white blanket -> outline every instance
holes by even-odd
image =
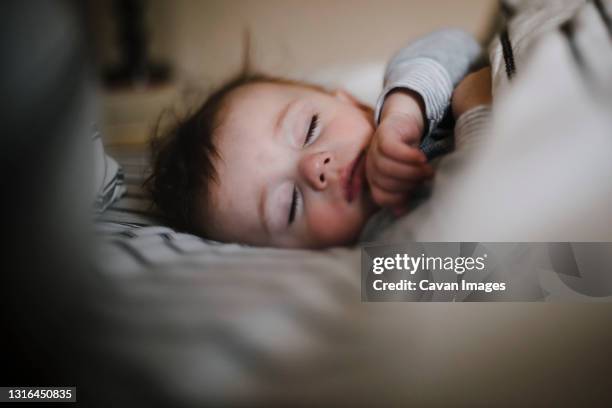
[[[418,241],[612,241],[612,159],[612,42],[609,31],[592,2],[574,1],[552,1],[526,4],[535,9],[511,20],[508,29],[515,69],[514,77],[509,81],[502,44],[498,38],[492,45],[490,54],[492,65],[495,101],[490,129],[482,133],[480,143],[458,150],[440,162],[433,195],[427,203],[401,220],[384,236],[384,240],[397,240],[407,236]],[[566,22],[573,33],[564,34]]]

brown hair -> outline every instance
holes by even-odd
[[[259,74],[250,74],[243,71],[210,94],[199,109],[175,121],[166,131],[160,132],[163,113],[159,120],[150,143],[152,172],[144,184],[152,199],[172,227],[200,235],[208,235],[210,231],[203,222],[198,222],[209,210],[209,187],[211,183],[218,182],[216,170],[213,163],[219,156],[215,146],[214,135],[220,124],[220,113],[229,94],[241,87],[249,84],[263,82],[283,82],[278,79]]]

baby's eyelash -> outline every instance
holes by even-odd
[[[292,196],[292,198],[290,208],[288,219],[288,225],[290,225],[294,222],[298,205],[299,200],[300,198],[297,190],[297,186],[294,185]]]
[[[296,215],[300,199],[300,195],[298,193],[297,186],[294,185],[288,218],[288,225],[290,225],[294,222]],[[306,136],[304,142],[303,147],[307,146],[312,140],[318,127],[319,121],[319,117],[318,113],[312,116]]]
[[[318,126],[319,119],[319,115],[318,114],[314,114],[311,119],[311,121],[306,136],[303,146],[307,146],[311,140]]]

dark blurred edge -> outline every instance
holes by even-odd
[[[114,302],[106,283],[96,272],[93,260],[89,197],[87,189],[91,174],[90,142],[91,126],[97,120],[96,83],[88,58],[85,12],[86,3],[77,1],[9,1],[0,2],[1,33],[0,38],[0,91],[3,97],[0,106],[2,133],[0,139],[1,187],[3,193],[1,203],[3,268],[0,288],[2,348],[0,367],[2,386],[76,386],[79,406],[155,406],[164,402],[151,386],[144,384],[143,375],[103,347],[105,336],[112,326],[104,320],[103,307]]]

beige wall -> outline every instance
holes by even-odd
[[[239,70],[243,48],[243,33],[248,27],[252,38],[252,57],[255,67],[269,74],[307,79],[320,79],[319,73],[326,68],[376,62],[378,68],[400,47],[414,37],[442,27],[462,27],[482,39],[486,33],[497,3],[493,0],[312,0],[205,0],[149,0],[147,19],[151,39],[150,50],[155,58],[170,61],[174,67],[176,80],[168,86],[159,88],[107,92],[104,99],[105,128],[108,138],[114,142],[142,142],[150,133],[151,125],[164,107],[180,104],[192,107],[212,88]],[[116,59],[117,55],[113,39],[115,35],[112,23],[111,2],[104,0],[90,0],[93,30],[98,60],[104,66]],[[369,88],[357,96],[366,101],[378,93]],[[381,69],[376,68],[369,76],[382,77]],[[344,69],[336,69],[336,73],[343,75]]]
[[[488,22],[497,2],[493,0],[315,0],[231,0],[227,1],[165,0],[151,0],[148,19],[153,41],[151,47],[153,54],[173,60],[179,78],[206,83],[216,82],[226,77],[240,66],[243,30],[248,27],[252,34],[253,48],[252,55],[256,66],[272,74],[282,75],[307,74],[327,65],[355,63],[384,60],[409,39],[437,28],[452,26],[464,28],[482,38]],[[114,56],[108,45],[102,53],[107,61]],[[106,43],[112,37],[107,28],[103,30]]]

